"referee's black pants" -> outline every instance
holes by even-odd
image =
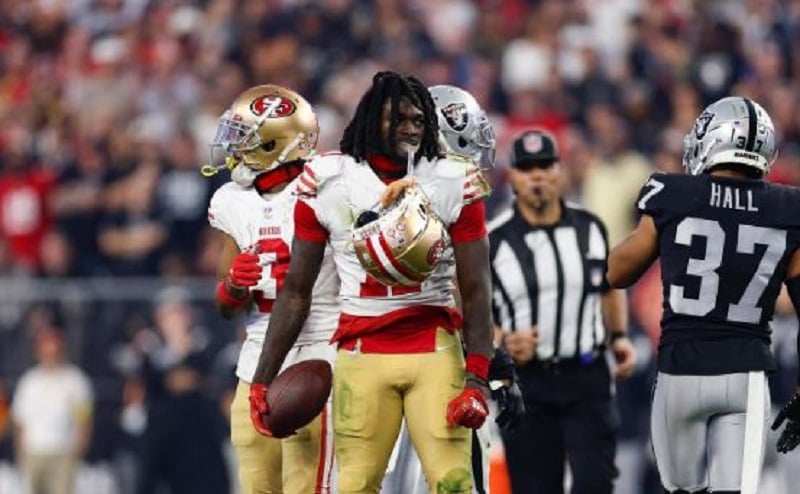
[[[585,368],[554,370],[522,368],[519,372],[527,409],[526,418],[518,428],[502,435],[513,494],[564,494],[565,461],[569,462],[572,475],[572,494],[612,494],[614,480],[618,474],[614,461],[616,446],[617,413],[610,396],[607,366],[602,358]]]

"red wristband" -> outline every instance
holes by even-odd
[[[231,309],[238,309],[242,307],[247,303],[248,299],[246,295],[241,298],[234,297],[228,290],[227,285],[224,279],[217,284],[217,299],[222,306]]]
[[[466,355],[466,371],[469,372],[482,379],[488,380],[488,375],[490,364],[490,359],[485,355],[474,353]]]

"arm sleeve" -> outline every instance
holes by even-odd
[[[484,238],[487,234],[485,216],[485,206],[483,201],[477,201],[466,205],[462,208],[458,218],[449,228],[449,232],[454,243],[464,243]]]
[[[321,224],[318,220],[315,212],[304,200],[300,199],[296,203],[294,211],[295,236],[305,241],[315,243],[324,243],[328,240],[329,233]]]

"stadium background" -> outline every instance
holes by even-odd
[[[782,145],[770,180],[800,185],[800,113],[798,107],[800,64],[800,1],[756,0],[695,1],[687,0],[318,0],[1,0],[0,5],[0,494],[16,494],[12,443],[6,410],[20,374],[33,363],[32,336],[38,327],[56,324],[65,330],[71,358],[91,376],[96,401],[93,441],[80,477],[80,494],[128,494],[145,437],[144,397],[169,399],[155,363],[164,352],[189,353],[206,399],[202,404],[219,415],[216,424],[184,424],[197,435],[226,438],[224,408],[234,384],[232,372],[243,328],[216,317],[211,299],[217,251],[205,219],[208,198],[225,177],[203,178],[199,173],[219,116],[239,91],[254,83],[281,83],[302,93],[314,104],[321,121],[321,150],[335,149],[343,127],[375,70],[387,68],[415,75],[429,85],[447,83],[468,89],[491,115],[498,137],[498,165],[491,178],[496,190],[488,209],[493,215],[511,199],[505,180],[509,140],[523,128],[545,127],[555,134],[562,149],[567,196],[599,214],[608,223],[612,244],[621,239],[635,221],[633,204],[640,184],[652,170],[680,171],[683,136],[704,104],[729,93],[753,97],[772,115]],[[652,358],[658,334],[660,288],[655,270],[631,291],[632,331],[642,360],[634,378],[619,385],[621,494],[658,492],[646,437]],[[774,335],[782,366],[773,380],[773,401],[780,404],[794,388],[794,315],[779,316]],[[764,494],[789,493],[781,463],[768,457]],[[189,443],[162,445],[176,456],[191,447]]]

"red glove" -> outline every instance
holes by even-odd
[[[242,252],[236,255],[233,260],[228,276],[230,283],[236,287],[242,288],[255,286],[259,281],[261,277],[262,267],[259,263],[259,256],[254,254]]]
[[[481,391],[477,388],[467,387],[447,405],[447,422],[450,427],[463,426],[472,429],[476,429],[482,426],[489,412],[486,401]]]
[[[249,400],[251,421],[258,432],[263,435],[269,437],[275,437],[264,421],[264,416],[269,413],[269,408],[266,397],[267,395],[267,385],[253,383],[250,387]]]

